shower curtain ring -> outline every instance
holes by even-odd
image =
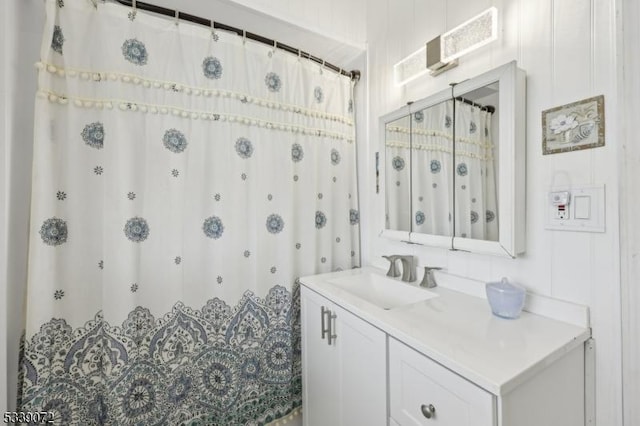
[[[137,11],[137,7],[136,0],[132,0],[132,10],[129,12],[128,17],[131,21],[134,21],[136,17]]]
[[[273,51],[272,51],[274,55],[275,55],[277,48],[277,42],[275,39],[273,42]]]
[[[215,31],[215,23],[213,19],[211,21],[211,34],[214,41],[217,41],[218,39],[218,37]]]
[[[298,50],[298,61],[300,61],[302,57],[302,52],[299,48]]]
[[[242,35],[243,39],[242,42],[244,46],[246,43],[246,31],[244,30],[242,30]]]
[[[175,25],[177,26],[179,25],[179,21],[180,17],[179,18],[180,13],[179,10],[175,10]]]

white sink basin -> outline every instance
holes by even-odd
[[[387,310],[427,300],[438,296],[437,294],[420,287],[414,285],[410,285],[398,280],[391,279],[384,276],[367,272],[361,274],[328,280],[327,282],[339,287],[347,292],[379,307]]]

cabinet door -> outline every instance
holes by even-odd
[[[301,290],[301,321],[302,343],[303,395],[303,405],[304,409],[303,420],[305,426],[338,425],[339,409],[338,357],[335,345],[329,345],[326,337],[322,339],[322,306],[330,310],[333,306],[328,300],[303,286]],[[328,318],[325,314],[324,323]]]
[[[399,426],[495,426],[494,396],[489,393],[400,342],[390,338],[389,346],[390,408],[392,418]]]
[[[332,343],[338,351],[340,394],[340,421],[339,425],[346,426],[364,425],[369,426],[386,426],[388,417],[386,392],[387,388],[386,343],[386,334],[358,317],[339,307],[334,305],[332,312],[335,316],[332,325],[333,332],[336,336]],[[324,423],[324,425],[334,425],[334,423]]]

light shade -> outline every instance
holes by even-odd
[[[498,13],[497,8],[492,7],[454,28],[441,35],[441,62],[446,63],[452,61],[469,52],[487,44],[497,39],[497,19]]]
[[[426,63],[426,46],[424,46],[394,65],[394,79],[397,85],[402,85],[418,77],[427,73],[428,71]]]

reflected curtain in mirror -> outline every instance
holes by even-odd
[[[386,205],[385,228],[394,230],[411,231],[411,206],[410,202],[411,192],[411,123],[409,115],[386,124],[385,169]]]
[[[455,165],[454,176],[456,188],[455,193],[455,236],[481,240],[498,241],[498,227],[497,192],[495,162],[497,145],[493,139],[492,126],[493,114],[478,106],[456,100],[456,134]]]
[[[451,101],[447,101],[416,112],[411,115],[412,121],[412,136],[411,143],[412,165],[412,232],[448,236],[452,236],[453,188],[453,105]]]

